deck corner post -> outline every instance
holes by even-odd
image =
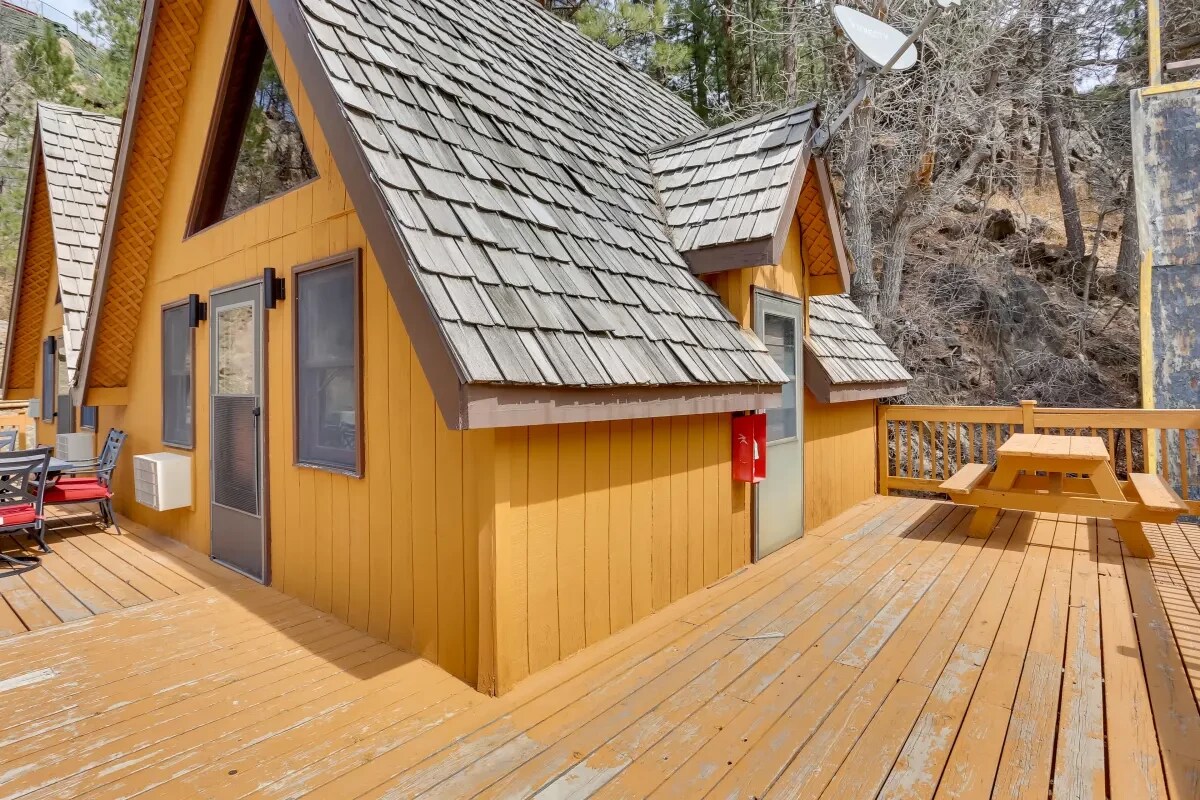
[[[1021,400],[1020,404],[1022,415],[1022,424],[1024,433],[1035,433],[1035,412],[1037,404],[1037,400]]]
[[[878,403],[876,407],[877,423],[877,447],[878,453],[877,482],[879,495],[886,496],[889,492],[888,482],[889,464],[889,440],[887,416],[887,406]]]

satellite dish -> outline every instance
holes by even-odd
[[[851,42],[867,61],[882,69],[888,65],[909,39],[907,35],[888,24],[867,14],[845,6],[837,5],[834,9],[834,16],[839,26]],[[894,71],[904,71],[915,65],[917,58],[916,46],[910,43],[906,50],[895,60],[891,67]],[[946,6],[939,0],[939,5]]]

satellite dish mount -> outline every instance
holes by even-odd
[[[962,0],[931,0],[930,7],[911,34],[907,35],[890,25],[874,17],[846,6],[838,5],[834,7],[834,16],[839,28],[855,47],[858,64],[857,75],[857,92],[853,98],[832,122],[822,125],[813,135],[813,149],[822,150],[827,147],[835,133],[861,103],[873,92],[877,80],[881,75],[893,71],[900,72],[912,68],[917,62],[916,42],[939,11],[960,4]]]

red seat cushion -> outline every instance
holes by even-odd
[[[96,478],[78,477],[60,477],[54,482],[56,486],[64,486],[92,485],[96,484]]]
[[[45,489],[44,502],[55,504],[89,502],[107,499],[112,496],[111,491],[97,479],[90,479],[77,478],[73,479],[60,480],[55,486]]]
[[[34,504],[11,504],[9,505],[0,505],[0,527],[8,527],[18,525],[30,525],[38,519]]]

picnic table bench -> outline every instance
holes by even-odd
[[[1110,518],[1130,551],[1135,557],[1153,558],[1154,552],[1141,528],[1141,522],[1169,524],[1190,510],[1186,503],[1163,478],[1153,474],[1131,473],[1128,482],[1120,482],[1112,468],[1109,453],[1100,437],[1038,434],[1016,434],[998,448],[995,466],[977,463],[966,464],[939,486],[955,503],[977,507],[969,529],[970,536],[988,537],[1001,509]]]

